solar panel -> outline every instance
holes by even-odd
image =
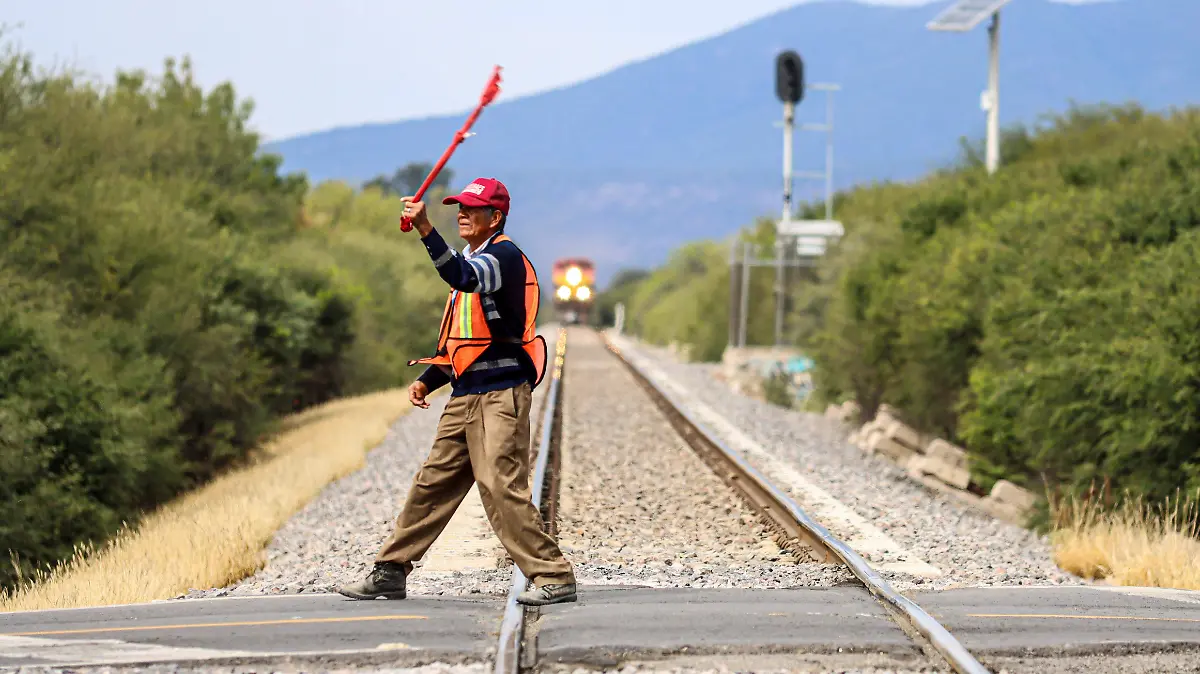
[[[990,16],[1011,0],[959,0],[934,18],[926,27],[931,30],[956,31],[969,31],[984,19]]]

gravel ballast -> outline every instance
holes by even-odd
[[[574,328],[568,335],[563,390],[562,471],[558,520],[560,543],[581,584],[638,585],[655,587],[764,588],[827,586],[852,578],[844,566],[801,561],[774,543],[768,530],[730,488],[717,478],[676,433],[642,389],[592,331]]]
[[[683,402],[699,403],[716,411],[772,455],[796,469],[806,479],[820,486],[920,559],[940,569],[944,575],[931,579],[884,571],[883,575],[898,589],[942,589],[954,587],[1087,584],[1084,580],[1056,568],[1047,538],[997,519],[944,495],[933,493],[910,480],[901,468],[881,457],[868,455],[847,441],[848,429],[822,415],[783,408],[738,394],[716,376],[717,365],[680,363],[663,350],[622,337],[623,349],[631,349],[647,359],[690,394]],[[765,466],[759,468],[803,504],[803,499]]]

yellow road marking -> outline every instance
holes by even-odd
[[[330,623],[387,620],[426,620],[427,616],[409,615],[388,615],[380,616],[293,619],[260,621],[204,623],[149,626],[138,626],[37,631],[0,634],[0,636],[40,636],[134,631],[185,629],[221,627],[261,626],[268,625]]]
[[[1178,618],[1131,616],[1106,616],[1082,615],[1037,614],[968,614],[969,617],[1002,618],[1039,618],[1072,619],[1115,620],[1173,621],[1180,622],[1200,622],[1200,618]]]

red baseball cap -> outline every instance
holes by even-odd
[[[489,206],[495,208],[507,216],[510,203],[510,196],[505,186],[498,180],[491,178],[477,178],[465,187],[460,194],[444,198],[442,203],[446,205],[458,203],[470,207],[478,207]]]

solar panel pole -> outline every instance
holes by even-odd
[[[999,96],[999,40],[1000,10],[1011,0],[959,0],[946,8],[927,25],[929,30],[963,32],[969,31],[989,16],[991,20],[988,30],[989,49],[988,87],[981,97],[981,107],[987,112],[985,165],[989,176],[997,171],[1000,161]]]
[[[1000,14],[997,10],[992,15],[991,23],[988,30],[989,38],[989,76],[987,134],[986,162],[988,174],[994,174],[998,168],[999,160],[999,28]]]

